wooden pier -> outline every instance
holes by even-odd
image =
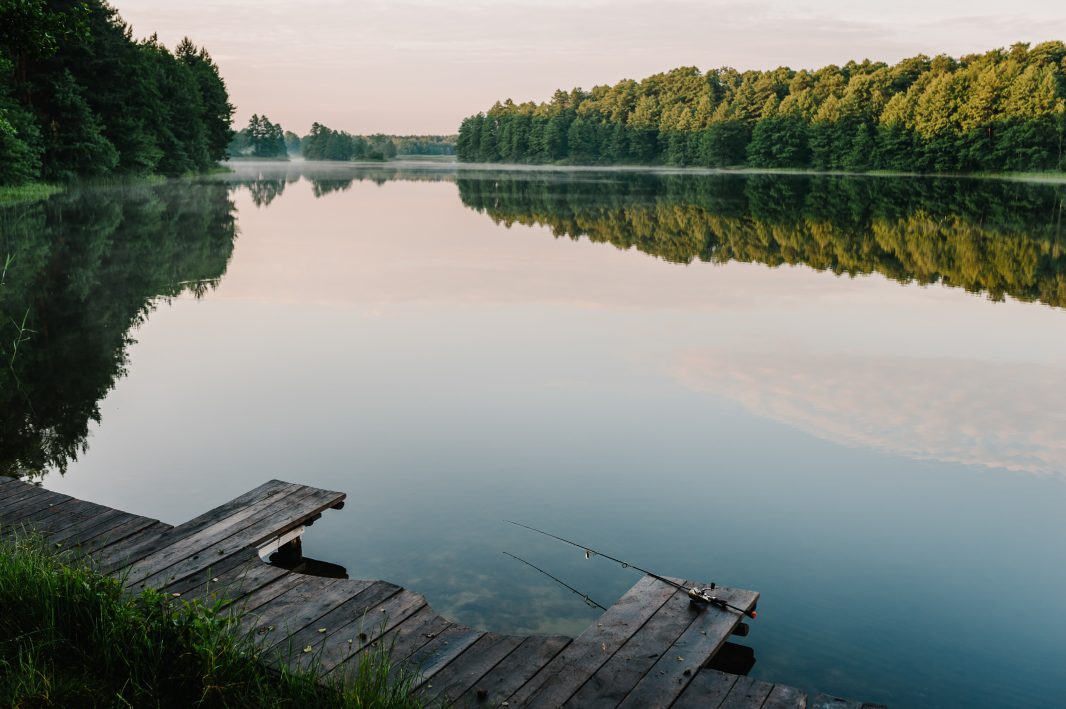
[[[298,541],[304,529],[328,510],[343,507],[345,494],[274,480],[178,526],[55,493],[14,479],[0,477],[0,536],[34,529],[61,553],[90,560],[100,571],[120,577],[132,593],[148,586],[183,598],[225,602],[227,611],[241,613],[242,629],[253,633],[267,662],[294,667],[313,663],[331,675],[356,666],[362,653],[385,643],[396,665],[416,673],[416,690],[428,705],[446,702],[456,707],[653,707],[746,709],[799,707],[849,709],[875,706],[824,695],[809,696],[797,689],[707,668],[732,633],[743,631],[739,612],[691,603],[682,591],[646,575],[584,632],[575,639],[559,636],[514,636],[481,631],[451,621],[435,613],[422,595],[385,581],[337,579],[305,575],[263,562],[261,555]],[[750,590],[718,588],[717,596],[744,610],[754,609],[760,595]]]

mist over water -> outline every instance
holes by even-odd
[[[443,165],[328,166],[296,163],[243,167],[218,178],[124,190],[90,189],[0,211],[0,252],[16,255],[2,290],[3,320],[29,312],[36,332],[0,379],[0,472],[42,478],[48,488],[177,524],[274,477],[348,492],[348,504],[308,529],[305,554],[345,565],[353,577],[384,578],[424,593],[437,610],[457,620],[498,631],[578,633],[599,615],[578,597],[500,552],[516,553],[610,606],[638,575],[502,522],[512,518],[577,540],[661,573],[759,590],[763,596],[747,643],[756,649],[755,677],[898,706],[1055,706],[1065,681],[1066,498],[1066,258],[1062,186],[986,180],[578,170],[482,170]]]

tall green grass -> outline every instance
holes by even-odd
[[[221,604],[181,601],[152,590],[133,597],[124,594],[120,581],[97,573],[84,563],[70,562],[55,555],[38,537],[9,535],[0,545],[0,707],[346,707],[414,709],[419,703],[410,693],[410,677],[389,680],[390,658],[387,646],[363,653],[359,664],[347,676],[327,681],[314,667],[307,670],[271,669],[260,660],[253,638],[237,633],[239,618],[221,612]]]

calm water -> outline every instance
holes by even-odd
[[[253,167],[218,179],[150,187],[87,190],[0,212],[0,255],[14,255],[0,290],[5,367],[23,315],[33,331],[0,377],[0,465],[5,473],[42,477],[48,488],[178,523],[274,477],[349,492],[348,504],[308,530],[305,554],[345,565],[353,577],[385,578],[423,591],[438,610],[464,622],[498,630],[579,633],[599,612],[501,552],[518,553],[609,606],[637,575],[500,521],[521,519],[664,573],[761,590],[760,615],[745,643],[756,649],[754,676],[897,706],[1057,706],[1066,685],[1066,236],[1062,186],[968,180],[530,171],[456,171],[452,168],[313,166]]]

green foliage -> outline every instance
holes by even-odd
[[[335,131],[316,122],[312,126],[310,133],[301,140],[301,150],[305,158],[309,160],[324,160],[347,161],[366,156],[369,145],[365,139],[340,131]]]
[[[299,155],[301,151],[301,140],[298,135],[290,131],[284,131],[284,138],[286,149],[289,155]]]
[[[635,248],[674,263],[745,261],[770,265],[799,264],[847,275],[878,273],[902,282],[941,283],[1000,299],[1007,296],[1066,308],[1066,233],[1063,229],[1066,188],[1001,181],[753,175],[630,175],[601,179],[492,175],[488,177],[459,177],[459,191],[465,205],[486,213],[498,222],[547,225],[556,237],[585,238],[626,249]]]
[[[287,158],[289,150],[286,133],[279,124],[273,123],[264,115],[253,114],[246,128],[236,133],[233,137],[228,147],[228,154],[233,157],[248,156],[263,158]]]
[[[231,107],[224,83],[209,54],[185,38],[173,55],[154,38],[137,43],[115,9],[102,0],[51,2],[44,0],[0,0],[0,184],[18,184],[42,178],[66,180],[112,174],[180,174],[206,171],[223,156],[230,137]]]
[[[740,72],[727,68],[702,73],[690,66],[636,81],[625,80],[615,85],[556,92],[546,104],[498,102],[487,112],[468,117],[460,125],[456,148],[460,161],[537,163],[611,163],[808,168],[828,170],[981,171],[1053,170],[1066,168],[1066,44],[1048,41],[1033,47],[1025,44],[956,59],[944,56],[907,58],[893,66],[867,60],[810,72],[787,69]]]
[[[72,561],[37,538],[8,530],[0,544],[0,605],[6,612],[0,614],[0,705],[15,707],[132,706],[183,707],[280,707],[303,706],[415,709],[420,704],[411,696],[409,675],[389,680],[390,660],[387,646],[361,655],[359,665],[347,676],[325,678],[312,666],[308,669],[268,668],[253,638],[239,633],[240,615],[223,613],[223,601],[209,606],[200,601],[181,601],[150,589],[134,597],[124,594],[120,581],[96,573],[88,563]]]
[[[68,190],[42,202],[16,204],[0,209],[0,264],[9,255],[0,300],[0,474],[33,478],[48,470],[62,470],[83,451],[90,424],[99,418],[98,403],[124,372],[129,331],[153,309],[157,300],[185,292],[204,293],[225,271],[235,235],[233,206],[224,183],[173,182],[161,185],[110,186]]]
[[[450,136],[393,136],[382,134],[363,136],[353,135],[346,132],[333,130],[316,122],[312,126],[310,134],[296,141],[305,159],[342,161],[359,160],[384,160],[394,158],[398,155],[450,155],[455,153],[455,138]]]

